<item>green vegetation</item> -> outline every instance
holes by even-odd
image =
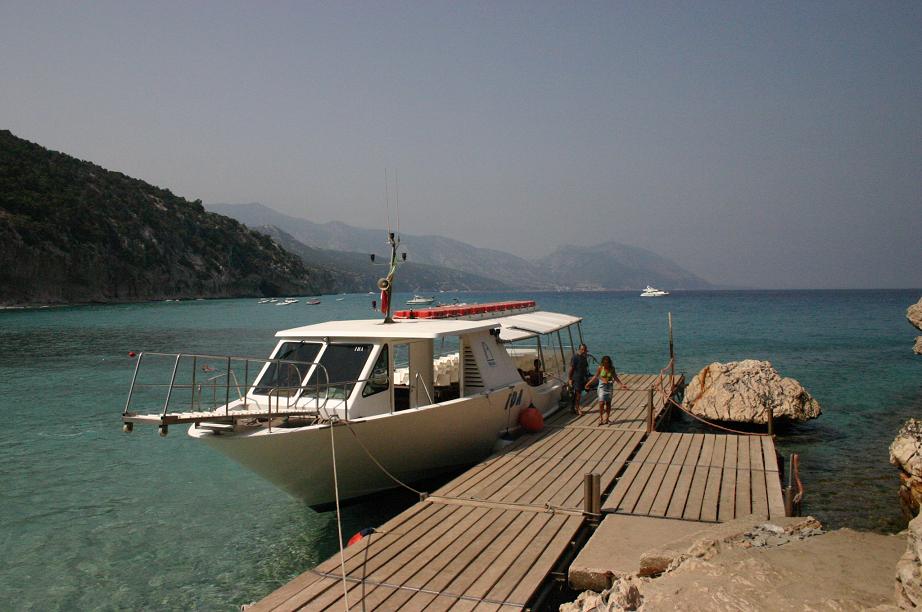
[[[47,149],[13,136],[9,131],[0,131],[0,303],[64,303],[102,301],[133,301],[150,299],[322,293],[334,285],[329,271],[313,270],[266,236],[249,229],[233,219],[205,211],[200,201],[191,202],[144,182]]]

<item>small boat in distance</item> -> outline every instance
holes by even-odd
[[[408,305],[426,305],[430,304],[434,302],[434,297],[427,297],[416,295],[405,303]]]
[[[286,298],[282,301],[276,303],[276,306],[284,306],[293,304],[298,302],[300,300],[293,298]]]
[[[655,288],[649,285],[647,285],[641,294],[640,293],[641,297],[658,297],[665,296],[669,295],[669,292]]]
[[[308,305],[316,305],[321,303],[321,300],[317,298],[312,298],[304,302]]]

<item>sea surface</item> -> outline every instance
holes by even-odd
[[[191,352],[265,357],[273,347],[275,330],[336,318],[372,317],[371,295],[324,296],[321,305],[260,306],[255,299],[167,302],[0,311],[0,610],[234,610],[261,597],[337,551],[336,513],[317,513],[232,462],[196,443],[178,426],[164,439],[151,427],[137,426],[132,434],[122,433],[120,419],[134,367],[129,351]],[[888,445],[909,416],[922,416],[922,358],[911,353],[916,332],[905,319],[905,309],[919,299],[922,290],[884,291],[767,291],[675,292],[667,298],[640,298],[636,292],[441,294],[468,302],[535,297],[543,309],[583,316],[583,335],[593,355],[611,354],[619,371],[657,373],[668,361],[667,313],[672,312],[677,369],[691,375],[710,362],[753,358],[770,360],[778,371],[799,380],[823,406],[820,419],[782,431],[778,441],[782,453],[799,452],[806,493],[804,509],[829,527],[894,532],[906,527],[897,503],[897,469],[888,464]],[[398,491],[343,510],[344,537],[365,527],[378,525],[415,501]]]

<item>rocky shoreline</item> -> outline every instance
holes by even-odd
[[[922,297],[918,302],[907,309],[906,315],[907,319],[917,330],[922,331]],[[913,349],[915,354],[922,355],[922,336],[917,336]]]
[[[842,529],[826,532],[813,517],[790,517],[768,521],[749,518],[715,525],[642,553],[635,572],[615,577],[610,589],[583,592],[572,602],[561,605],[560,612],[593,612],[629,610],[709,610],[713,609],[884,610],[912,609],[922,606],[922,499],[922,420],[908,419],[890,446],[890,463],[900,468],[899,502],[909,522],[907,531],[891,535]],[[769,391],[753,392],[752,379],[770,380],[779,385],[767,362],[751,362],[738,371],[737,364],[712,364],[698,374],[698,387],[687,390],[694,402],[704,396],[707,381],[730,401],[735,389],[742,389],[750,410],[737,410],[734,418],[757,422],[762,410],[756,399],[770,397]],[[809,399],[795,402],[809,407],[816,400]],[[730,413],[725,411],[716,415],[725,421]],[[756,372],[751,377],[739,376],[742,371]],[[798,391],[792,395],[795,399],[805,397]]]
[[[897,600],[915,602],[914,592],[901,598],[894,593],[894,569],[907,547],[904,534],[886,535],[842,529],[826,533],[815,519],[805,518],[715,526],[688,544],[682,553],[677,552],[662,573],[655,577],[646,577],[636,574],[617,579],[611,588],[598,593],[590,591],[582,592],[575,601],[560,606],[560,612],[593,612],[631,610],[772,610],[781,609],[818,610],[897,610]],[[911,577],[918,576],[918,560],[915,556],[905,571]]]

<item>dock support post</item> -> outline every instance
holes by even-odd
[[[647,414],[647,433],[652,433],[653,429],[653,416],[654,394],[654,390],[652,386],[648,391]]]
[[[784,488],[783,493],[784,504],[785,512],[785,517],[791,517],[794,515],[793,506],[793,487],[789,485]]]
[[[768,435],[774,439],[773,407],[770,404],[767,408],[767,423]]]
[[[601,475],[597,473],[592,473],[592,512],[596,519],[596,521],[601,514],[601,490],[600,486],[601,482]]]
[[[600,474],[590,473],[584,474],[584,494],[583,513],[590,516],[591,520],[598,521],[598,518],[601,513],[601,491],[600,486],[601,478]]]

